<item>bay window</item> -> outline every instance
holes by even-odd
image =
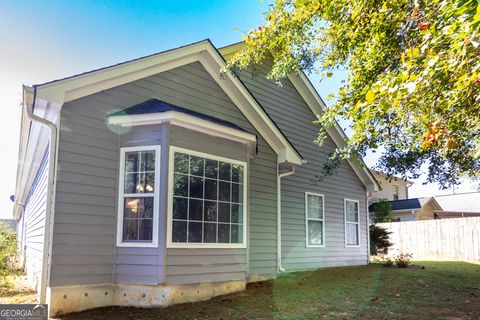
[[[239,161],[174,147],[170,147],[170,169],[168,221],[169,227],[167,233],[169,247],[245,247],[246,185],[246,163]]]

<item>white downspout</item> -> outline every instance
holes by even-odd
[[[277,261],[278,271],[280,272],[284,272],[285,270],[282,266],[282,259],[281,250],[282,246],[281,241],[281,178],[291,175],[295,173],[295,167],[292,168],[292,170],[284,173],[279,173],[278,166],[277,167]]]
[[[366,199],[365,197],[366,205],[366,216],[367,234],[367,265],[370,264],[370,257],[371,259],[370,252],[370,234],[369,230],[370,222],[369,204],[368,203],[369,193],[370,192],[366,191]]]
[[[31,121],[36,122],[49,128],[50,129],[49,158],[49,164],[48,179],[46,201],[46,209],[44,225],[43,253],[42,262],[41,277],[39,293],[39,301],[42,305],[46,300],[46,293],[48,274],[50,239],[51,224],[53,217],[53,209],[54,187],[55,181],[54,177],[55,173],[56,153],[57,149],[57,128],[54,123],[36,115],[33,113],[36,95],[36,89],[34,86],[33,93],[26,93],[28,97],[25,101],[25,107],[27,116]],[[24,88],[24,92],[26,92],[27,88]]]

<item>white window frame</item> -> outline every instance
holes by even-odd
[[[167,248],[247,248],[247,229],[248,225],[247,216],[247,209],[248,205],[247,200],[248,170],[248,164],[247,162],[219,156],[184,148],[173,146],[169,146],[168,184],[167,205]],[[173,180],[174,174],[173,170],[174,166],[174,156],[175,152],[187,154],[213,160],[221,161],[244,166],[243,197],[243,243],[178,243],[172,241],[173,215]]]
[[[352,199],[344,198],[344,229],[345,235],[344,233],[345,241],[345,247],[360,247],[360,205],[358,200],[354,199]],[[358,242],[359,243],[355,245],[349,244],[347,244],[347,223],[350,224],[356,224],[357,226]],[[347,201],[353,202],[357,203],[357,209],[358,207],[357,214],[357,222],[347,222],[347,214],[346,210],[347,208],[347,204],[346,206]]]
[[[325,238],[326,240],[325,233],[325,198],[323,194],[316,193],[310,192],[305,192],[305,221],[306,247],[319,247],[321,248],[325,247]],[[309,241],[308,226],[308,222],[309,220],[318,221],[322,221],[322,244],[320,245],[310,244]],[[314,218],[309,218],[308,215],[308,197],[309,195],[321,197],[322,199],[322,219]]]
[[[119,184],[118,193],[117,229],[117,247],[149,247],[158,248],[158,242],[159,220],[160,183],[161,145],[153,145],[151,146],[123,147],[120,150]],[[123,241],[123,233],[124,199],[126,197],[151,197],[152,193],[146,194],[130,194],[124,192],[125,166],[125,154],[128,152],[153,151],[155,152],[155,177],[153,199],[154,204],[152,224],[152,242],[147,242]]]

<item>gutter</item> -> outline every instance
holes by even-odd
[[[282,259],[281,250],[282,246],[281,241],[282,241],[281,236],[281,179],[287,176],[292,175],[296,172],[296,166],[292,167],[291,171],[280,173],[277,165],[277,266],[278,272],[285,272],[285,270],[282,266]]]
[[[33,94],[29,88],[24,86],[24,91],[26,96],[25,105],[26,113],[29,120],[36,122],[50,129],[49,156],[49,165],[46,202],[46,208],[44,224],[43,254],[42,259],[41,278],[39,292],[40,304],[46,303],[46,291],[48,282],[49,272],[48,268],[50,264],[50,254],[51,233],[53,221],[53,214],[55,190],[55,176],[57,156],[58,137],[56,124],[44,118],[38,116],[34,114],[36,95],[36,86],[33,87]]]

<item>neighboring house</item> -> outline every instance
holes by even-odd
[[[469,192],[465,193],[434,196],[436,200],[443,210],[435,212],[435,218],[438,219],[466,217],[480,216],[480,192]]]
[[[17,229],[17,221],[14,219],[0,219],[0,223],[3,223],[11,228],[11,230],[15,231],[16,233]]]
[[[401,221],[408,221],[434,219],[434,211],[442,211],[442,208],[433,197],[415,198],[409,199],[408,193],[408,189],[414,182],[396,177],[391,177],[379,171],[371,170],[382,190],[371,192],[369,198],[369,207],[370,217],[374,214],[375,203],[381,200],[386,200],[391,203],[392,210],[391,215],[394,220]]]
[[[320,182],[314,180],[336,145],[343,146],[345,137],[339,126],[326,128],[329,138],[323,147],[314,144],[319,128],[313,123],[325,105],[305,75],[289,76],[280,87],[264,76],[272,62],[270,58],[255,68],[260,74],[253,78],[249,69],[237,75],[219,74],[227,58],[243,45],[239,44],[217,50],[208,40],[98,70],[43,84],[24,88],[24,105],[14,215],[19,222],[19,240],[29,280],[37,286],[41,303],[48,303],[51,315],[107,305],[159,306],[199,300],[243,289],[248,282],[274,278],[281,272],[332,266],[365,265],[369,260],[366,192],[378,190],[378,185],[369,170],[355,162],[343,162],[337,173]]]
[[[442,207],[438,204],[434,197],[426,197],[424,198],[417,198],[389,201],[391,205],[392,209],[391,214],[392,218],[397,221],[406,221],[425,220],[434,219],[435,217],[434,212],[442,211]],[[375,205],[377,203],[372,203],[369,207],[370,215],[374,215]]]
[[[389,176],[382,172],[374,170],[371,171],[380,186],[381,190],[371,193],[369,198],[370,202],[376,202],[379,200],[383,199],[391,201],[396,200],[401,200],[409,198],[408,193],[408,189],[413,183],[413,182],[400,178],[392,176]]]

